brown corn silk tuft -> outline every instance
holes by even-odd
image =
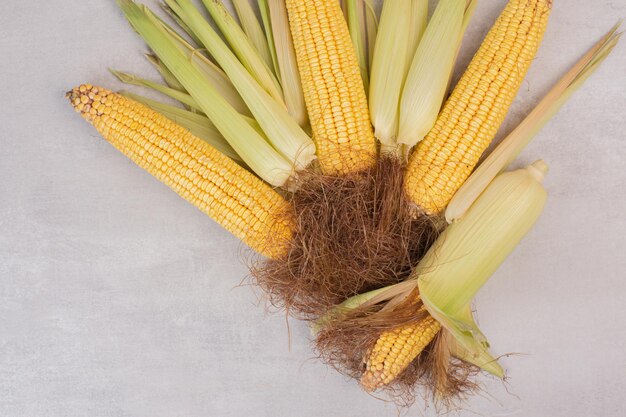
[[[415,208],[404,195],[404,164],[391,157],[383,157],[370,169],[352,174],[333,176],[309,172],[300,177],[301,187],[292,195],[291,204],[295,220],[295,230],[287,253],[279,258],[259,262],[252,267],[252,276],[268,295],[272,305],[285,309],[295,317],[310,320],[317,319],[334,306],[355,295],[401,282],[406,279],[436,238],[437,232],[434,218],[423,215],[415,216]]]

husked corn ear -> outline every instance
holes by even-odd
[[[409,161],[406,174],[406,191],[410,199],[429,213],[438,213],[445,208],[454,194],[469,176],[483,153],[499,129],[537,51],[546,28],[553,0],[511,0],[494,25],[445,105],[435,125],[423,141],[418,144]]]
[[[361,379],[361,384],[367,391],[372,391],[390,383],[412,362],[433,339],[442,327],[432,316],[428,316],[416,324],[385,332],[379,337],[371,352],[366,364],[366,370]]]
[[[76,110],[99,131],[105,139],[136,163],[197,207],[256,251],[269,257],[281,256],[282,244],[292,235],[288,203],[281,196],[265,183],[205,142],[160,114],[139,103],[105,89],[88,85],[81,85],[66,95]]]
[[[357,59],[344,16],[337,0],[285,0],[287,7],[299,71],[301,76],[305,100],[317,149],[317,154],[322,171],[327,174],[336,175],[359,171],[372,165],[375,161],[376,147],[371,125],[366,97]]]

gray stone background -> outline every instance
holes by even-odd
[[[62,93],[85,81],[116,89],[121,87],[106,70],[107,66],[156,77],[141,55],[146,49],[125,22],[112,0],[3,1],[0,25],[0,417],[68,416],[144,417],[255,416],[396,416],[398,409],[361,391],[358,386],[313,359],[306,326],[291,320],[291,345],[283,314],[266,314],[253,288],[239,285],[246,274],[237,240],[118,153],[72,111]],[[517,353],[501,360],[509,375],[505,384],[488,377],[480,377],[487,393],[464,402],[457,414],[463,416],[614,416],[623,415],[626,369],[626,215],[626,133],[626,49],[622,43],[608,61],[524,152],[521,164],[545,157],[552,169],[546,183],[551,199],[538,225],[481,292],[476,302],[478,317],[497,354]],[[626,0],[556,0],[545,42],[500,134],[511,130],[564,71],[619,18],[626,16]],[[460,61],[464,66],[506,1],[482,0],[469,30]],[[435,415],[418,403],[406,416]]]

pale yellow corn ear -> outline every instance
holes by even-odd
[[[291,220],[289,216],[289,203],[265,183],[205,142],[167,118],[139,103],[105,89],[88,85],[82,85],[66,94],[76,111],[92,124],[106,140],[132,160],[198,208],[257,252],[269,257],[279,257],[291,235]]]
[[[511,0],[499,17],[440,113],[435,125],[423,141],[418,144],[409,161],[405,184],[407,194],[410,199],[428,213],[439,213],[445,208],[454,194],[470,175],[482,154],[489,145],[502,123],[536,53],[546,28],[553,0]]]
[[[361,378],[361,385],[368,391],[373,391],[390,383],[402,373],[406,368],[423,350],[434,338],[442,327],[432,316],[428,316],[414,325],[404,326],[385,332],[381,335],[372,349],[366,363],[366,369]]]
[[[345,19],[338,0],[286,0],[292,35],[306,103],[321,169],[325,174],[339,175],[366,169],[374,164],[376,155],[376,146],[371,126],[366,96],[356,55]]]

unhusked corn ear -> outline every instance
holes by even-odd
[[[445,105],[435,125],[423,141],[418,144],[409,161],[406,174],[405,186],[408,197],[428,213],[438,213],[445,208],[454,194],[469,176],[483,153],[499,129],[537,51],[546,28],[553,0],[511,0],[494,25]]]
[[[317,149],[317,154],[322,171],[327,174],[338,175],[362,170],[375,163],[376,147],[370,121],[366,97],[357,59],[344,16],[337,0],[286,0],[298,66],[302,80],[304,96]]]
[[[361,384],[367,391],[372,391],[390,383],[404,371],[407,367],[434,338],[441,328],[440,324],[430,315],[414,325],[401,327],[383,333],[376,342],[367,360],[365,373],[361,376]]]
[[[205,142],[160,114],[139,103],[105,89],[88,85],[81,85],[66,95],[76,110],[99,131],[105,139],[136,163],[197,207],[256,251],[269,257],[281,256],[283,245],[292,236],[288,202],[265,183]]]

